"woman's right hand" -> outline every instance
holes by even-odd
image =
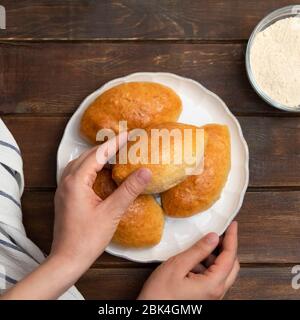
[[[162,264],[154,271],[146,282],[138,298],[138,299],[155,300],[180,300],[184,299],[197,300],[222,299],[225,294],[235,281],[239,271],[239,263],[237,257],[237,222],[233,222],[227,230],[221,245],[221,253],[216,257],[212,253],[219,244],[219,238],[217,234],[211,233],[207,235],[187,250],[171,258]]]

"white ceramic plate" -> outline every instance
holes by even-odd
[[[227,182],[222,192],[221,198],[208,210],[189,218],[179,219],[166,217],[164,231],[161,242],[152,248],[142,249],[131,249],[111,244],[105,250],[114,255],[138,262],[146,262],[163,261],[187,248],[209,232],[215,232],[221,235],[239,211],[247,188],[249,175],[248,164],[249,158],[247,145],[238,122],[221,99],[216,95],[205,88],[198,82],[169,73],[146,73],[142,72],[132,74],[125,77],[112,80],[90,95],[83,101],[68,123],[58,150],[57,161],[57,181],[59,181],[62,172],[68,162],[77,157],[84,151],[90,147],[80,135],[78,130],[81,117],[85,109],[93,102],[95,98],[108,89],[125,82],[140,81],[149,81],[163,84],[173,89],[181,98],[183,105],[183,111],[178,121],[183,123],[192,124],[200,126],[209,123],[225,124],[230,128],[232,161],[231,170]]]

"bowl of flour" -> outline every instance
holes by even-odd
[[[246,56],[246,67],[249,80],[255,91],[269,104],[279,109],[292,112],[300,112],[300,5],[294,5],[285,7],[272,12],[259,23],[254,30],[248,42]]]

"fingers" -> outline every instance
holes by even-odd
[[[236,259],[234,265],[234,266],[231,272],[225,282],[224,289],[224,291],[221,297],[221,299],[223,299],[227,292],[233,285],[236,280],[237,277],[240,269],[240,265],[239,264],[238,259]]]
[[[225,282],[225,291],[227,291],[234,283],[238,275],[240,269],[240,265],[238,259],[236,259],[234,263],[233,269],[231,271]]]
[[[198,264],[190,271],[196,274],[204,273],[206,270],[208,268],[213,264],[216,258],[216,255],[212,253],[201,263]]]
[[[196,265],[191,271],[192,273],[197,274],[201,274],[205,272],[206,268],[202,263],[200,263]]]
[[[223,240],[222,248],[222,252],[218,256],[215,261],[214,264],[207,269],[206,273],[213,277],[213,279],[219,283],[225,282],[232,270],[236,259],[238,242],[237,239],[237,222],[233,222],[229,227],[226,232],[225,236]]]
[[[210,255],[213,250],[217,247],[219,239],[218,235],[215,233],[209,233],[204,237],[187,250],[183,252],[172,258],[170,263],[174,262],[174,264],[183,277],[185,276],[202,261]]]
[[[123,147],[126,143],[128,138],[128,133],[126,132],[121,132],[118,136],[109,140],[105,143],[104,143],[98,148],[96,156],[97,160],[97,164],[98,162],[101,166],[101,169],[107,162],[109,160],[116,154],[119,149]]]
[[[65,177],[66,175],[73,174],[82,178],[85,180],[86,177],[88,181],[90,177],[96,177],[97,172],[101,170],[108,160],[110,160],[116,153],[127,141],[128,132],[122,132],[117,136],[100,145],[101,146],[96,146],[88,150],[83,153],[75,160],[71,161],[65,169],[62,177]]]
[[[122,132],[117,136],[100,145],[99,147],[95,148],[89,153],[84,157],[83,156],[82,161],[77,170],[79,174],[83,176],[87,174],[97,172],[101,170],[105,164],[109,160],[117,153],[118,149],[122,147],[127,141],[127,136],[128,136],[127,132]]]
[[[213,265],[216,259],[216,255],[215,254],[211,254],[203,261],[203,265],[204,265],[206,269],[210,267],[212,265]]]
[[[66,176],[72,173],[73,174],[74,174],[85,158],[89,155],[97,150],[99,146],[95,146],[91,148],[82,153],[79,157],[69,162],[65,168],[62,175],[61,179],[62,179]]]
[[[143,168],[136,171],[129,176],[109,197],[104,200],[102,204],[106,207],[106,211],[112,214],[116,217],[120,217],[125,212],[132,202],[136,199],[139,194],[143,192],[149,182],[150,182],[152,174],[150,170]]]

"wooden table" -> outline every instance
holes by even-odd
[[[272,10],[298,1],[285,0],[251,1],[236,0],[228,1],[161,1],[105,1],[3,0],[7,15],[7,30],[0,30],[0,115],[15,136],[23,153],[26,186],[23,198],[24,221],[28,234],[45,252],[49,252],[52,235],[53,213],[53,198],[55,189],[56,153],[65,125],[84,97],[111,79],[139,71],[167,71],[195,79],[220,96],[239,120],[250,149],[250,182],[243,206],[238,216],[240,228],[239,241],[239,257],[242,266],[239,279],[227,295],[227,299],[256,299],[299,298],[300,292],[291,288],[291,267],[300,262],[300,127],[299,114],[285,113],[270,107],[255,94],[247,80],[244,61],[247,39],[258,21]],[[135,298],[143,282],[154,268],[155,264],[137,264],[104,253],[78,282],[78,287],[87,299],[108,299]]]

